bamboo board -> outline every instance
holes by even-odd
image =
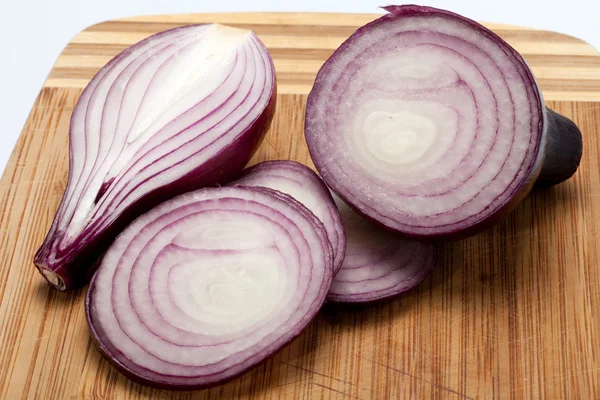
[[[268,46],[277,68],[279,91],[276,117],[265,142],[251,163],[269,159],[294,159],[312,166],[302,134],[306,97],[318,68],[337,46],[359,26],[373,19],[375,15],[321,14],[198,14],[131,18],[94,25],[74,37],[61,54],[38,97],[0,183],[0,399],[137,399],[148,398],[189,399],[274,399],[519,398],[600,398],[600,53],[578,39],[555,33],[502,25],[488,25],[523,53],[538,79],[548,105],[574,120],[584,132],[584,155],[581,168],[573,179],[554,188],[533,193],[498,227],[466,240],[441,246],[439,267],[419,288],[394,301],[370,307],[325,307],[299,338],[267,362],[227,384],[197,392],[158,391],[129,382],[104,361],[91,343],[84,314],[82,289],[64,294],[50,290],[33,267],[32,256],[46,234],[66,184],[68,164],[68,127],[70,115],[83,87],[100,67],[123,48],[155,32],[190,23],[219,22],[253,29]]]

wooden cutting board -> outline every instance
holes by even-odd
[[[106,61],[129,45],[153,33],[189,23],[220,22],[254,30],[267,45],[276,64],[279,86],[277,113],[269,134],[252,163],[267,159],[294,159],[312,166],[302,134],[305,99],[320,64],[359,26],[373,19],[376,15],[308,14],[199,14],[131,18],[94,25],[71,39],[41,90],[0,183],[0,399],[103,399],[180,398],[189,399],[276,398],[319,399],[474,398],[600,398],[600,66],[600,54],[585,42],[560,34],[502,25],[488,25],[523,53],[538,78],[549,106],[575,120],[584,133],[584,155],[580,171],[569,181],[554,188],[533,193],[510,216],[493,229],[466,240],[441,246],[438,269],[416,290],[385,304],[366,307],[325,307],[302,335],[270,360],[230,383],[209,390],[181,393],[154,390],[129,382],[102,359],[90,341],[83,308],[84,289],[63,294],[49,289],[32,265],[32,257],[47,231],[66,184],[68,165],[68,128],[70,115],[83,86]]]

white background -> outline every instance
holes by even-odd
[[[382,13],[377,7],[394,1],[375,0],[148,0],[0,0],[0,172],[3,170],[39,90],[59,53],[72,37],[87,26],[109,19],[138,15],[232,11],[300,11]],[[415,3],[448,9],[480,21],[506,23],[557,31],[579,37],[600,49],[600,0],[432,0],[427,2],[413,1]]]

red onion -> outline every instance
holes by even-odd
[[[140,217],[121,234],[107,252],[90,285],[86,300],[86,311],[92,335],[104,356],[128,377],[152,386],[179,389],[192,389],[214,385],[238,375],[265,359],[298,335],[322,306],[331,283],[333,263],[332,250],[322,224],[308,209],[288,195],[266,188],[222,187],[205,189],[184,194],[160,205]]]
[[[475,233],[506,214],[530,191],[539,175],[543,185],[553,185],[571,177],[580,162],[582,145],[581,133],[571,121],[545,108],[540,91],[530,70],[521,56],[497,35],[476,22],[447,11],[426,7],[408,5],[384,7],[389,13],[359,29],[335,51],[319,71],[307,103],[305,133],[311,156],[323,180],[357,211],[380,224],[409,236],[428,238],[456,238]]]
[[[324,225],[333,248],[334,260],[334,273],[338,271],[342,264],[346,247],[346,239],[340,215],[326,185],[311,169],[304,165],[293,161],[267,161],[244,170],[239,178],[230,184],[234,185],[267,187],[288,194],[308,208]]]
[[[334,195],[333,197],[341,215],[346,234],[347,241],[346,252],[341,269],[334,277],[330,290],[327,296],[327,301],[334,303],[365,303],[378,301],[391,298],[409,290],[421,283],[431,272],[435,265],[436,253],[434,245],[405,239],[392,232],[387,231],[367,220],[355,212],[338,197]]]
[[[35,256],[34,263],[51,285],[60,290],[85,284],[93,271],[93,263],[126,224],[158,203],[183,192],[229,180],[243,168],[261,141],[270,123],[275,107],[275,77],[272,61],[266,49],[256,36],[250,31],[214,24],[182,27],[157,34],[134,45],[121,53],[100,70],[83,92],[72,115],[70,131],[70,163],[69,178],[65,193],[47,237]]]

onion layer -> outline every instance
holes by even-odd
[[[95,260],[127,223],[160,202],[186,191],[227,181],[240,171],[251,157],[264,136],[274,112],[276,86],[272,61],[265,47],[252,32],[213,24],[189,26],[160,33],[138,43],[122,52],[100,70],[83,92],[72,115],[70,130],[70,164],[68,184],[49,233],[34,259],[35,264],[47,280],[57,289],[64,290],[87,283]]]
[[[342,264],[346,247],[346,238],[341,218],[337,208],[326,185],[311,169],[304,165],[293,161],[267,161],[254,166],[243,171],[239,178],[230,185],[254,186],[267,187],[288,194],[303,204],[323,223],[334,251],[334,273],[338,271]]]
[[[92,334],[103,354],[126,375],[145,384],[164,388],[190,389],[214,385],[240,374],[268,357],[299,334],[321,307],[332,280],[332,250],[321,222],[307,209],[288,195],[267,188],[223,187],[187,193],[164,203],[140,217],[121,234],[107,252],[88,290],[86,301],[86,311]]]
[[[426,238],[456,238],[477,232],[509,211],[530,191],[543,165],[548,135],[561,135],[565,130],[548,122],[556,117],[545,110],[539,89],[530,70],[520,55],[498,36],[478,23],[453,13],[428,7],[408,5],[385,7],[389,13],[359,29],[335,51],[319,71],[307,103],[305,133],[312,159],[325,182],[356,210],[382,225],[410,236]],[[573,153],[573,157],[556,158],[562,174],[552,174],[551,185],[571,177],[577,168],[581,154],[581,135],[575,126],[573,135],[562,136],[573,144],[564,148]]]
[[[340,271],[335,275],[326,301],[334,303],[365,303],[378,301],[391,298],[409,290],[421,283],[431,272],[435,266],[436,251],[433,245],[405,239],[391,232],[385,230],[365,219],[355,212],[339,198],[334,195],[335,202],[340,211],[345,229],[347,240],[346,254]]]

